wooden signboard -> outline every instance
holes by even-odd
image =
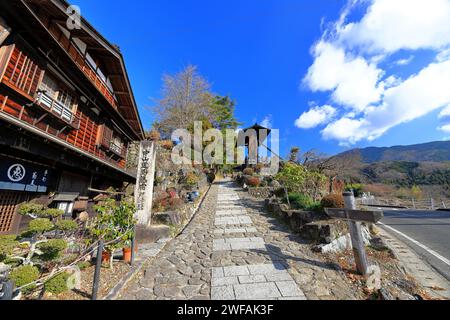
[[[347,209],[325,209],[328,216],[335,219],[355,221],[361,222],[372,223],[376,223],[380,221],[384,216],[383,211],[367,211]]]

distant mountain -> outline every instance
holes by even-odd
[[[439,141],[429,143],[406,146],[382,147],[384,148],[372,147],[361,149],[356,149],[342,153],[337,157],[346,157],[359,158],[362,163],[369,164],[380,162],[393,161],[420,162],[443,162],[450,161],[450,141]]]
[[[450,189],[450,141],[436,142],[407,146],[399,146],[380,148],[372,147],[368,148],[351,150],[335,156],[339,159],[344,160],[345,165],[341,170],[341,177],[350,181],[366,183],[380,183],[404,186],[421,185],[440,185]]]

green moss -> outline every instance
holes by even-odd
[[[28,285],[31,283],[39,279],[40,274],[38,268],[30,265],[25,265],[27,266],[22,266],[12,270],[9,276],[10,280],[14,282],[16,287],[20,287],[27,286],[21,290],[23,291],[21,292],[28,293],[30,292],[36,287],[35,284]]]
[[[54,294],[60,294],[68,291],[69,290],[67,284],[67,282],[70,276],[68,273],[61,273],[45,282],[44,287],[45,291]]]
[[[70,220],[61,220],[57,222],[56,223],[55,225],[57,229],[66,232],[73,232],[77,230],[78,229],[78,225],[76,221]]]

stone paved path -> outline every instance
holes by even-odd
[[[265,300],[276,299],[289,299],[306,300],[305,296],[288,272],[286,266],[281,263],[274,262],[267,264],[248,264],[245,260],[235,266],[217,266],[212,269],[211,294],[211,300],[238,300],[261,299]],[[266,250],[266,244],[263,238],[254,236],[257,232],[257,228],[251,227],[252,221],[236,192],[231,184],[219,186],[215,224],[219,229],[215,230],[216,239],[213,240],[213,252],[248,250],[253,250],[257,249]],[[246,237],[224,238],[224,235],[242,234]],[[221,228],[225,224],[225,229]]]
[[[142,300],[175,299],[235,299],[239,300],[254,299],[274,300],[279,299],[359,299],[354,289],[349,286],[344,274],[334,266],[323,262],[310,249],[310,245],[291,233],[289,229],[264,212],[261,201],[250,199],[246,193],[234,188],[231,182],[221,182],[213,185],[197,214],[181,235],[169,242],[157,256],[148,260],[141,273],[136,276],[122,292],[118,299]]]

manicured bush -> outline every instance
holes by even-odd
[[[252,168],[247,168],[243,170],[243,174],[246,175],[250,176],[254,175],[255,172],[254,171]]]
[[[13,250],[19,245],[19,243],[16,239],[16,236],[12,235],[13,236],[8,235],[6,236],[0,236],[0,261],[2,261],[7,258],[7,256],[12,254]]]
[[[59,220],[55,225],[57,229],[66,232],[73,232],[77,230],[78,228],[79,227],[77,222],[73,220]]]
[[[48,219],[43,218],[39,218],[34,220],[33,220],[29,223],[29,227],[28,230],[33,233],[42,233],[46,232],[51,231],[54,227],[53,223]]]
[[[250,177],[246,179],[246,184],[251,187],[256,187],[260,186],[261,182],[260,178],[256,177]]]
[[[59,209],[49,208],[50,209],[46,209],[41,212],[40,217],[44,218],[55,219],[56,219],[64,215],[64,211]]]
[[[22,289],[22,292],[27,293],[31,292],[36,286],[34,284],[25,286],[39,279],[39,271],[37,267],[29,265],[25,265],[12,270],[9,276],[10,280],[14,282],[15,286],[18,287],[26,286],[26,287]]]
[[[44,290],[47,292],[54,294],[60,294],[68,291],[69,289],[68,290],[67,282],[70,276],[68,273],[64,272],[59,274],[45,282],[44,286]]]
[[[310,196],[302,194],[296,193],[290,193],[289,196],[289,200],[292,206],[298,209],[302,209],[306,210],[314,204],[313,200]]]
[[[321,204],[323,208],[344,208],[345,206],[345,204],[343,196],[339,194],[330,194],[326,196],[321,200]]]
[[[42,260],[47,261],[51,261],[56,259],[59,258],[62,252],[67,249],[67,243],[65,240],[61,239],[53,239],[38,245],[38,248],[44,253],[41,257]]]
[[[44,210],[44,206],[38,204],[30,203],[24,203],[26,204],[22,204],[19,208],[19,214],[24,215],[40,216],[43,210]]]

